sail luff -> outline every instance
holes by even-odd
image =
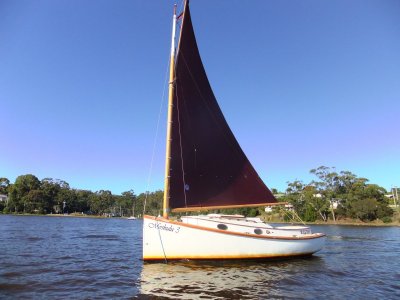
[[[169,205],[170,189],[170,172],[171,150],[171,138],[173,106],[173,102],[174,98],[173,96],[174,92],[175,70],[175,45],[176,23],[176,5],[175,3],[174,8],[171,43],[170,60],[170,69],[169,86],[168,109],[167,125],[166,142],[166,147],[165,170],[164,190],[163,207],[163,217],[168,219],[170,209]]]

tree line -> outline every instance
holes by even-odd
[[[293,205],[294,210],[303,220],[307,222],[319,220],[327,221],[329,219],[334,220],[346,218],[357,219],[364,221],[371,221],[379,219],[385,222],[390,222],[394,212],[389,206],[389,199],[385,196],[388,192],[382,187],[375,184],[370,184],[368,179],[359,177],[348,171],[342,171],[338,172],[333,168],[323,166],[309,171],[317,178],[308,183],[297,180],[290,182],[283,197],[278,200],[285,201]]]
[[[0,178],[0,194],[8,194],[8,200],[0,202],[0,212],[9,213],[52,214],[63,213],[78,213],[113,216],[140,216],[146,207],[145,213],[152,215],[160,215],[162,207],[163,191],[148,192],[137,195],[131,190],[124,192],[120,195],[113,195],[109,190],[101,190],[95,192],[70,188],[69,184],[63,180],[48,178],[40,180],[32,174],[18,176],[13,184],[6,178]],[[359,177],[348,171],[336,172],[335,168],[322,166],[309,171],[317,178],[308,183],[297,180],[288,183],[285,192],[280,193],[275,189],[271,189],[279,201],[291,204],[294,211],[300,218],[307,222],[312,222],[318,220],[326,221],[347,218],[369,221],[380,219],[386,222],[390,222],[394,212],[389,206],[389,200],[385,195],[387,191],[378,185],[369,183],[368,179]],[[255,216],[264,213],[262,208],[240,208],[238,209],[226,209],[212,211],[218,213],[241,214],[248,216]]]
[[[146,212],[150,214],[158,215],[161,208],[163,193],[162,191],[158,191],[136,195],[133,190],[126,191],[119,195],[114,195],[108,190],[100,190],[95,192],[88,190],[72,189],[68,183],[62,180],[50,178],[45,178],[40,180],[35,176],[31,174],[23,175],[17,177],[13,184],[6,178],[0,178],[0,194],[8,195],[7,201],[0,202],[0,212],[6,213],[23,214],[52,214],[75,213],[82,213],[92,215],[115,216],[138,216],[142,214],[145,202],[147,207]]]

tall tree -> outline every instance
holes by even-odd
[[[106,190],[101,190],[89,196],[89,203],[91,212],[95,214],[102,215],[106,213],[110,213],[111,212],[111,208],[113,205],[113,199],[112,194],[110,191]]]
[[[24,207],[24,213],[37,213],[41,214],[49,212],[47,209],[48,209],[47,203],[45,199],[44,195],[42,191],[38,189],[34,189],[36,190],[31,190],[25,195],[22,198],[23,203]]]
[[[137,197],[132,189],[131,190],[123,192],[122,195],[122,200],[124,200],[124,207],[127,207],[125,206],[130,205],[131,213],[132,216],[135,216],[135,211],[137,215],[136,203]]]
[[[336,221],[335,213],[333,207],[333,202],[337,195],[337,191],[339,178],[338,174],[335,170],[335,168],[330,168],[325,166],[321,166],[316,169],[310,170],[310,173],[316,175],[320,181],[312,181],[311,184],[316,187],[317,192],[315,198],[316,208],[324,221],[328,220],[327,219],[326,214],[330,208],[332,214],[333,220]]]
[[[40,190],[40,183],[39,179],[35,176],[31,174],[26,175],[22,175],[17,177],[14,184],[11,187],[9,193],[8,210],[12,212],[22,212],[24,209],[24,204],[23,197],[27,195],[30,191],[35,190]]]
[[[3,177],[1,178],[0,179],[0,194],[6,194],[7,196],[8,192],[8,188],[10,184],[10,182],[8,178]]]

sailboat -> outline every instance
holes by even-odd
[[[143,215],[143,261],[195,259],[199,260],[226,259],[258,259],[308,256],[320,250],[323,246],[326,236],[322,233],[312,233],[308,226],[282,226],[274,227],[258,218],[251,218],[240,215],[207,214],[182,216],[177,219],[170,219],[170,212],[179,213],[230,208],[275,205],[279,204],[271,192],[258,175],[241,148],[226,121],[214,95],[201,60],[193,28],[188,1],[184,5],[183,13],[177,16],[175,4],[173,16],[167,125],[165,174],[163,208],[163,216],[156,216]],[[175,33],[178,21],[181,25],[178,46],[175,46]]]

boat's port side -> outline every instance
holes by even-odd
[[[185,218],[181,221],[172,221],[161,217],[157,218],[149,216],[144,216],[143,222],[143,259],[147,261],[151,260],[190,259],[248,259],[289,257],[310,255],[320,250],[324,242],[325,236],[321,234],[298,235],[299,230],[295,228],[290,230],[285,230],[285,232],[289,232],[293,235],[280,236],[273,234],[269,234],[263,233],[268,229],[247,226],[242,228],[248,232],[232,231],[230,227],[241,228],[239,225],[225,224],[222,222],[209,222],[207,226],[193,224],[193,217],[191,223],[184,223]]]

